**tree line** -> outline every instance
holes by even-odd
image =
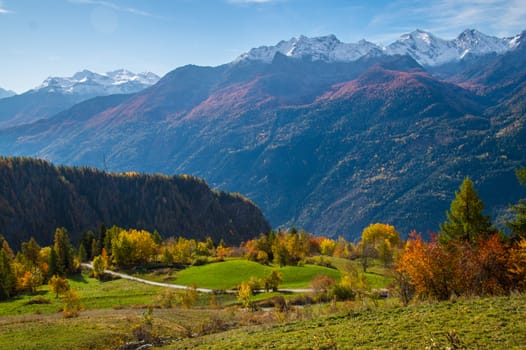
[[[53,240],[53,233],[56,227],[66,227],[74,242],[78,242],[80,235],[89,230],[96,230],[103,224],[114,224],[124,227],[142,229],[150,231],[158,230],[165,235],[179,235],[200,239],[210,236],[217,240],[223,239],[232,244],[236,244],[262,232],[266,232],[271,229],[258,207],[241,195],[212,190],[203,180],[187,175],[155,175],[132,173],[110,173],[87,167],[57,167],[46,161],[38,159],[14,157],[0,157],[0,232],[16,250],[33,235],[42,244],[49,245]]]

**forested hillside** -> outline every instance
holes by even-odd
[[[267,231],[270,227],[258,208],[251,201],[240,195],[214,191],[202,180],[186,175],[176,176],[150,175],[134,173],[109,173],[90,168],[56,167],[47,161],[27,158],[0,158],[0,231],[12,245],[16,246],[34,236],[43,244],[51,244],[56,227],[66,227],[75,241],[79,235],[88,230],[97,230],[101,224],[140,228],[152,231],[157,230],[165,237],[176,235],[198,238],[210,237],[215,240],[223,239],[227,242],[236,243]]]

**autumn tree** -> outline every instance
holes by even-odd
[[[374,223],[365,228],[362,233],[361,243],[362,245],[362,260],[371,257],[377,257],[381,259],[384,265],[388,265],[392,260],[394,249],[399,246],[400,238],[398,233],[395,229],[394,226],[381,223]]]
[[[245,282],[242,282],[239,288],[237,295],[237,299],[242,303],[243,307],[247,308],[251,305],[252,289],[249,282],[247,281],[243,281]]]
[[[60,294],[64,293],[70,289],[69,285],[68,280],[63,277],[62,277],[55,275],[54,276],[50,278],[48,284],[54,293],[56,293],[56,298],[58,298],[59,294]]]
[[[34,267],[29,270],[25,270],[22,275],[18,278],[17,285],[17,289],[22,292],[26,292],[35,293],[38,287],[42,285],[44,278],[41,271],[38,267]]]
[[[522,238],[521,240],[515,243],[514,247],[510,249],[508,271],[510,277],[517,288],[522,291],[526,290],[526,238]]]
[[[65,292],[63,297],[64,303],[62,313],[65,318],[69,318],[78,316],[81,309],[80,297],[75,289],[70,289]]]
[[[440,300],[447,300],[452,294],[455,289],[454,283],[456,280],[454,264],[454,259],[455,255],[446,250],[436,241],[429,243],[425,242],[421,237],[414,232],[412,232],[403,253],[397,263],[397,272],[403,276],[408,276],[411,284],[414,288],[417,295],[423,298],[434,298]]]
[[[440,243],[435,239],[428,243],[413,232],[410,236],[405,249],[398,260],[396,266],[399,279],[405,289],[410,291],[413,286],[417,295],[423,298],[431,298],[445,301],[453,295],[499,295],[507,293],[515,288],[513,279],[510,275],[509,248],[499,235],[495,234],[487,238],[478,238],[476,244],[465,241],[450,241],[446,243]],[[405,304],[405,296],[401,295]]]
[[[112,250],[112,256],[115,263],[120,266],[130,266],[136,264],[140,264],[148,262],[154,256],[156,249],[156,245],[148,231],[131,229],[127,230],[121,229],[120,232],[112,234],[111,246]]]
[[[439,239],[442,244],[453,240],[460,241],[473,242],[477,236],[488,237],[495,231],[491,224],[489,216],[483,214],[484,205],[473,186],[473,183],[468,176],[466,177],[460,187],[460,190],[455,192],[455,198],[451,203],[450,210],[446,213],[448,220],[440,226],[440,235]]]
[[[98,279],[100,279],[104,276],[104,272],[107,267],[106,264],[107,263],[103,257],[102,255],[97,255],[93,260],[92,264],[93,272],[93,276]]]

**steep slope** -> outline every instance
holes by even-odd
[[[65,226],[76,240],[86,230],[97,230],[101,224],[157,230],[166,237],[178,235],[203,239],[208,236],[218,241],[223,238],[226,242],[237,243],[268,231],[270,227],[258,208],[247,199],[239,195],[213,191],[202,180],[188,176],[171,176],[131,173],[119,174],[102,172],[92,168],[55,167],[46,161],[23,158],[0,158],[0,230],[10,243],[16,246],[34,235],[41,244],[51,244],[56,227]]]

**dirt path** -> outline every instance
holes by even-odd
[[[167,283],[157,282],[147,280],[139,278],[126,274],[120,273],[113,271],[109,270],[105,270],[104,272],[111,275],[130,280],[150,285],[170,288],[177,289],[190,289],[190,287],[182,285],[171,284]],[[200,288],[196,288],[197,291],[204,293],[213,293],[218,292],[212,289]],[[93,269],[92,264],[90,263],[82,263],[81,265],[86,268]],[[227,293],[233,291],[226,291]]]

